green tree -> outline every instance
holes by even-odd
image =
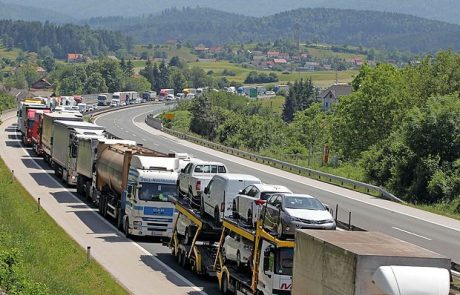
[[[124,90],[129,91],[135,91],[140,92],[148,90],[152,89],[151,88],[151,83],[144,77],[128,77],[126,80]]]
[[[105,80],[101,73],[97,72],[94,72],[89,75],[87,79],[84,87],[84,91],[91,94],[98,93],[104,93],[108,91],[108,88],[105,82]]]
[[[390,65],[382,64],[374,68],[363,78],[358,91],[347,97],[342,97],[337,105],[335,116],[334,116],[332,137],[336,147],[341,151],[343,157],[347,159],[355,159],[359,158],[360,154],[374,144],[381,142],[387,138],[393,129],[401,120],[404,114],[410,106],[409,94],[400,71]]]
[[[194,66],[190,71],[189,82],[190,86],[194,88],[198,88],[207,86],[206,83],[207,82],[206,75],[205,71],[201,68]]]
[[[128,77],[132,77],[134,76],[134,72],[135,68],[133,63],[130,58],[126,64],[126,68],[125,73]]]
[[[115,61],[107,59],[101,62],[101,73],[104,78],[105,78],[106,84],[108,88],[108,92],[112,92],[111,93],[119,91],[124,88],[123,81],[124,83],[124,75],[119,64]]]
[[[174,89],[176,93],[181,92],[186,86],[186,82],[187,82],[185,77],[180,70],[175,69],[171,69],[170,72],[169,78],[170,80],[169,85]]]
[[[56,63],[54,58],[50,56],[46,56],[43,60],[43,65],[48,73],[52,72],[56,67]]]

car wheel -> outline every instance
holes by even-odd
[[[217,206],[214,210],[214,218],[217,223],[221,222],[220,221],[219,207],[218,209]]]
[[[237,268],[240,269],[242,268],[241,255],[239,249],[237,252],[237,259],[236,264],[237,262]]]
[[[201,216],[204,216],[205,214],[204,206],[204,202],[203,198],[201,198],[201,202],[200,211]]]
[[[248,210],[247,223],[251,226],[253,226],[252,214],[251,210]]]
[[[280,221],[277,226],[277,236],[278,238],[282,238],[284,233],[283,230],[283,225],[281,221]]]
[[[233,218],[238,219],[239,217],[239,215],[237,209],[236,203],[237,202],[233,201],[232,208],[232,214]]]

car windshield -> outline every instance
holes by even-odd
[[[292,209],[298,209],[317,210],[325,210],[325,208],[323,204],[318,200],[314,198],[295,196],[286,196],[284,202],[284,204],[285,208]]]
[[[280,248],[278,253],[278,257],[276,265],[276,270],[275,270],[277,274],[290,275],[292,275],[293,263],[293,257],[294,249],[292,248]]]
[[[279,192],[262,192],[260,196],[260,199],[263,200],[267,200],[272,196],[275,194],[279,194]]]
[[[177,189],[176,185],[170,184],[145,183],[142,183],[138,193],[139,200],[147,201],[151,201],[168,202],[168,196],[177,197]]]
[[[224,166],[214,165],[197,165],[195,168],[194,172],[197,173],[226,173],[226,170]]]

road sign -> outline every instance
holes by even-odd
[[[175,114],[173,113],[166,113],[164,116],[165,119],[169,120],[173,120],[175,118]]]

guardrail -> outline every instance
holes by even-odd
[[[401,203],[405,203],[401,199],[395,196],[383,188],[373,185],[357,181],[323,172],[289,163],[268,157],[258,155],[212,142],[201,138],[166,128],[161,125],[161,121],[150,114],[147,117],[145,121],[147,125],[179,138],[208,147],[223,152],[256,162],[272,166],[293,173],[301,175],[357,191],[379,196],[385,199]]]

